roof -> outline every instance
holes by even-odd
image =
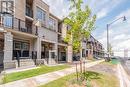
[[[57,19],[59,22],[62,21],[62,20],[53,14],[52,13],[48,13],[51,14],[49,15]]]

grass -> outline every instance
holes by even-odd
[[[107,74],[103,74],[95,72],[89,71],[87,71],[86,74],[87,79],[91,80],[89,82],[90,86],[88,87],[119,87],[118,78],[117,80],[116,76]],[[76,74],[73,74],[66,76],[59,79],[51,82],[47,84],[40,86],[38,87],[69,87],[68,84],[69,83],[73,80],[72,79],[76,78]],[[79,86],[73,86],[76,87],[80,87],[80,86],[78,83]],[[72,84],[73,85],[76,83]],[[73,87],[72,85],[71,87]]]
[[[92,82],[93,82],[99,85],[97,86],[99,87],[119,87],[119,82],[116,76],[114,75],[106,74],[104,74],[100,76],[100,79],[96,80],[92,80]]]
[[[113,64],[118,64],[119,62],[120,61],[116,59],[112,59],[111,62]]]
[[[28,70],[26,71],[19,72],[8,74],[7,73],[3,79],[3,83],[6,83],[18,80],[27,78],[39,75],[51,72],[63,69],[71,67],[68,65],[60,65],[56,66],[41,66],[40,68]]]
[[[112,67],[117,65],[119,62],[118,60],[114,59],[110,60],[112,61],[106,62],[101,62],[101,64],[108,65]]]
[[[39,86],[40,87],[67,87],[67,84],[66,84],[68,80],[69,80],[76,77],[76,74],[72,74],[68,75],[57,80],[55,80],[45,85]]]

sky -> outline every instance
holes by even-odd
[[[102,43],[105,49],[106,49],[106,41],[107,43],[106,34],[106,25],[110,23],[114,20],[123,16],[126,16],[127,20],[125,21],[120,20],[111,25],[109,28],[110,42],[112,46],[114,53],[115,56],[124,56],[124,49],[130,51],[130,6],[130,0],[83,0],[84,2],[83,6],[88,5],[92,11],[92,13],[97,15],[97,19],[95,24],[96,28],[92,33],[93,36]],[[69,13],[69,4],[68,0],[42,0],[45,2],[50,6],[50,12],[62,19],[64,17],[68,15]],[[128,55],[130,56],[130,52],[129,53]]]

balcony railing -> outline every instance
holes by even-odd
[[[37,35],[37,31],[36,26],[32,24],[33,25],[27,25],[27,22],[17,18],[9,17],[3,16],[5,17],[0,17],[0,27],[2,27],[6,29],[13,29],[13,30],[22,32],[30,34]]]

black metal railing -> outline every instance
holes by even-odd
[[[2,27],[6,29],[13,29],[13,30],[22,32],[35,35],[39,35],[37,34],[38,32],[35,25],[31,23],[31,25],[27,23],[29,22],[27,21],[25,21],[17,18],[4,16],[0,16],[0,27]]]

